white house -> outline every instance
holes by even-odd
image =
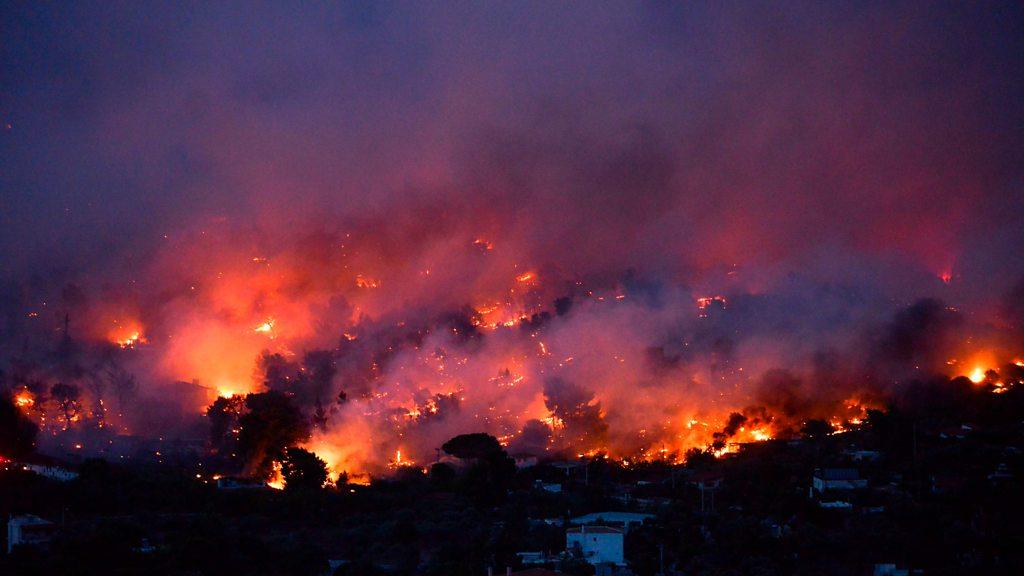
[[[16,546],[28,546],[44,544],[50,541],[56,528],[54,523],[33,515],[10,516],[7,527],[7,552],[9,555]]]
[[[827,468],[825,469],[816,469],[812,481],[812,487],[814,491],[821,493],[832,490],[851,490],[867,487],[867,480],[861,478],[857,470],[844,468]]]
[[[568,529],[566,533],[567,549],[571,552],[576,552],[587,562],[592,565],[605,564],[613,564],[617,566],[624,566],[624,531],[619,529],[603,526],[581,526]]]
[[[634,525],[639,525],[648,519],[654,518],[655,514],[630,512],[597,512],[573,518],[569,521],[575,525],[585,525],[598,523],[619,526],[628,531]]]
[[[72,480],[78,477],[78,473],[58,466],[37,464],[27,463],[23,463],[21,469],[52,479],[64,482]]]

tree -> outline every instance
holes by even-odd
[[[64,429],[70,428],[72,422],[81,410],[81,405],[80,401],[81,391],[77,385],[61,383],[55,383],[50,392],[58,407],[65,422]]]
[[[457,436],[442,445],[442,449],[448,454],[461,459],[490,459],[505,452],[495,437],[485,433],[471,433]]]
[[[832,425],[825,421],[820,419],[808,419],[805,423],[801,431],[805,436],[815,438],[827,436],[834,431]]]
[[[309,424],[290,398],[279,392],[268,392],[248,395],[245,400],[245,411],[239,419],[238,453],[245,464],[245,471],[255,477],[268,479],[273,470],[273,461],[283,458],[285,449],[308,440],[310,433]]]
[[[495,437],[482,433],[472,433],[454,437],[443,445],[442,449],[447,453],[470,463],[460,480],[460,485],[468,496],[482,504],[491,505],[502,500],[505,496],[508,487],[515,475],[516,469],[514,460],[508,456]]]
[[[28,455],[33,451],[35,439],[38,432],[38,427],[20,411],[11,398],[6,395],[0,395],[0,456],[11,458],[18,458]]]
[[[244,404],[244,398],[240,396],[218,397],[208,408],[206,414],[210,424],[210,444],[222,457],[235,453],[237,449],[238,433],[238,423]]]
[[[310,489],[318,489],[324,486],[328,478],[328,470],[325,462],[313,453],[304,449],[296,447],[290,447],[285,450],[285,455],[282,461],[282,472],[287,490]]]
[[[112,363],[107,369],[105,375],[109,383],[113,390],[118,402],[118,409],[122,414],[126,411],[128,403],[138,390],[138,385],[134,375],[118,365]]]

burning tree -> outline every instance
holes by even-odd
[[[52,386],[50,393],[58,408],[64,421],[64,430],[69,429],[80,413],[82,408],[80,399],[81,395],[81,390],[77,385],[58,382]]]

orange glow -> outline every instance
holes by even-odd
[[[267,481],[267,486],[271,488],[279,490],[284,489],[285,485],[282,469],[282,464],[277,461],[273,461],[273,474],[271,479]]]
[[[26,389],[23,389],[14,396],[15,404],[20,408],[27,409],[32,407],[35,403],[35,398],[33,394]]]
[[[258,333],[263,333],[268,335],[273,339],[273,332],[275,320],[271,318],[254,328],[254,331]]]
[[[723,296],[718,295],[714,296],[698,297],[697,304],[699,313],[699,317],[704,318],[708,317],[708,309],[713,304],[717,304],[724,308],[727,304],[727,299]]]
[[[372,289],[378,288],[381,284],[380,280],[366,277],[362,275],[358,275],[356,278],[356,283],[357,287],[361,288]]]
[[[521,283],[526,283],[535,280],[537,276],[535,272],[529,271],[516,276],[516,280]]]
[[[144,336],[142,327],[136,322],[131,321],[118,326],[108,334],[108,339],[113,343],[125,349],[129,349],[148,342]]]
[[[985,369],[981,367],[976,367],[969,373],[968,377],[973,383],[978,384],[982,383],[985,379]]]

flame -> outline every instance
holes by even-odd
[[[108,340],[124,349],[130,349],[142,344],[146,344],[147,341],[144,335],[142,327],[136,322],[132,321],[118,326],[108,334]]]
[[[537,275],[534,271],[529,271],[516,276],[516,281],[521,283],[525,283],[530,282],[536,279]]]
[[[17,393],[14,397],[15,404],[20,408],[27,409],[32,407],[35,403],[35,398],[33,394],[25,388]]]
[[[986,375],[985,374],[986,371],[983,367],[977,366],[968,374],[968,377],[973,383],[978,384],[982,383],[985,379]]]
[[[267,486],[271,488],[279,490],[284,489],[285,485],[283,474],[283,468],[281,462],[277,461],[272,462],[273,470],[271,479],[267,481]]]
[[[355,282],[357,287],[367,289],[374,289],[378,288],[381,284],[380,280],[367,277],[361,275],[357,275]]]
[[[273,332],[275,321],[272,317],[254,328],[254,332],[267,334],[273,339]]]
[[[713,296],[697,297],[697,305],[699,313],[699,317],[704,318],[708,317],[708,310],[711,305],[716,303],[720,305],[724,308],[727,304],[727,300],[724,296],[717,295]]]

